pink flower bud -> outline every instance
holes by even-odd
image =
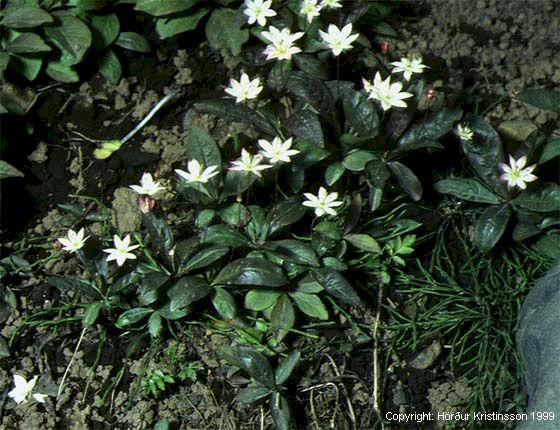
[[[382,54],[386,54],[390,49],[390,45],[388,41],[384,41],[380,43],[380,50]]]
[[[142,213],[147,214],[151,213],[153,209],[155,204],[155,200],[151,197],[146,195],[143,195],[138,198],[137,203],[139,208]]]

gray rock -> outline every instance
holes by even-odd
[[[517,347],[521,354],[526,368],[525,380],[528,397],[528,404],[526,412],[530,416],[528,420],[518,424],[517,430],[553,430],[560,429],[560,355],[560,259],[544,277],[539,280],[526,298],[522,308],[517,336]],[[546,412],[553,413],[556,419],[549,421],[532,419],[531,412],[538,413]]]

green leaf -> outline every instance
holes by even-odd
[[[202,243],[209,243],[226,246],[237,247],[250,247],[249,240],[242,234],[232,227],[220,224],[208,227],[202,234],[201,239]]]
[[[375,138],[379,131],[379,119],[375,107],[370,101],[365,93],[353,90],[347,90],[344,94],[342,99],[344,112],[346,119],[353,129],[357,132],[359,136]]]
[[[329,78],[329,74],[325,64],[316,57],[316,56],[308,54],[300,54],[293,57],[295,63],[300,70],[310,76],[317,79],[322,80],[326,80]]]
[[[279,92],[284,89],[287,81],[287,78],[292,69],[292,61],[277,61],[273,67],[271,68],[266,81],[266,85],[267,87]]]
[[[3,358],[9,357],[10,355],[10,353],[8,345],[4,338],[0,336],[0,359]]]
[[[292,239],[288,239],[284,240],[280,240],[271,242],[268,242],[266,247],[280,253],[282,257],[289,261],[299,264],[308,266],[319,267],[320,265],[318,258],[312,247],[298,240]]]
[[[289,430],[293,429],[292,416],[288,401],[278,392],[274,391],[272,395],[270,402],[270,407],[271,415],[273,419],[275,425],[278,430]]]
[[[294,350],[296,351],[292,351],[288,357],[282,359],[279,364],[275,371],[275,380],[277,385],[281,385],[285,383],[289,378],[297,365],[301,357],[301,354],[299,350]]]
[[[211,46],[216,49],[227,49],[232,55],[236,56],[240,54],[242,45],[249,39],[249,31],[246,29],[241,29],[241,23],[236,18],[237,12],[232,9],[221,8],[213,11],[206,25],[206,37]]]
[[[121,64],[118,58],[114,52],[110,49],[106,49],[101,57],[99,61],[99,71],[106,80],[114,84],[118,83],[121,77],[122,73],[122,69]]]
[[[261,399],[271,394],[273,392],[269,388],[262,386],[252,386],[241,389],[235,397],[236,401],[242,404],[251,403]]]
[[[275,382],[274,374],[270,365],[266,357],[262,354],[248,347],[237,347],[235,356],[237,362],[241,367],[245,371],[255,380],[266,387],[273,389]]]
[[[208,100],[199,102],[195,104],[195,109],[200,112],[214,115],[228,122],[235,122],[249,124],[272,136],[276,135],[275,129],[270,125],[268,121],[259,115],[252,109],[242,104],[237,104],[234,100],[228,99],[222,100]]]
[[[20,55],[14,54],[10,62],[10,66],[12,66],[29,81],[33,81],[38,75],[40,71],[42,64],[43,60],[40,58],[32,57],[28,57]]]
[[[24,174],[17,169],[6,162],[2,160],[0,160],[0,179],[4,179],[10,177],[24,177]]]
[[[302,72],[292,72],[289,77],[286,86],[287,91],[295,97],[298,98],[307,103],[317,110],[321,115],[332,121],[334,117],[334,100],[328,88],[325,83]]]
[[[185,264],[181,266],[182,273],[184,273],[206,267],[219,260],[229,252],[229,248],[228,247],[216,245],[217,246],[211,246],[200,251],[190,258]]]
[[[65,83],[72,83],[79,82],[79,76],[74,69],[73,71],[72,66],[68,66],[58,61],[50,61],[46,67],[45,72],[52,78],[57,81]]]
[[[213,281],[213,285],[252,285],[270,287],[276,287],[285,285],[289,282],[280,268],[267,260],[255,258],[243,258],[232,262],[223,268]]]
[[[212,290],[209,284],[203,279],[198,277],[183,277],[176,282],[167,292],[167,294],[171,301],[170,305],[170,309],[172,312],[183,308],[207,296]]]
[[[149,308],[144,308],[138,307],[140,308],[134,308],[126,311],[121,314],[117,320],[116,326],[120,328],[124,328],[134,324],[140,321],[146,317],[154,311]]]
[[[389,170],[385,161],[379,158],[375,158],[366,164],[365,169],[366,176],[372,184],[374,188],[382,189],[389,178],[390,178],[391,174]]]
[[[155,249],[159,255],[165,259],[172,265],[171,253],[175,246],[172,232],[163,218],[160,218],[152,214],[144,216],[144,222]]]
[[[324,147],[324,136],[318,115],[307,109],[299,109],[292,114],[288,119],[286,126],[289,131],[292,135],[300,140],[308,142],[319,147]]]
[[[536,107],[541,109],[560,113],[560,92],[555,91],[551,90],[541,89],[526,89],[519,94],[518,99],[524,102],[532,105]]]
[[[84,314],[82,318],[82,325],[85,327],[91,327],[96,321],[98,317],[103,304],[104,303],[99,301],[97,302],[89,303]]]
[[[300,220],[305,214],[305,209],[300,203],[293,200],[286,200],[274,206],[268,213],[266,221],[268,225],[268,236],[270,236],[281,229],[289,226]]]
[[[169,430],[169,423],[167,419],[160,419],[155,425],[153,429],[154,430]]]
[[[560,211],[560,186],[557,184],[551,184],[546,187],[538,191],[524,191],[517,197],[513,201],[514,206],[524,209],[537,212],[547,212]]]
[[[133,51],[145,53],[150,51],[150,47],[146,37],[140,34],[133,32],[121,32],[116,40],[115,44],[125,49]]]
[[[487,251],[494,247],[504,232],[510,217],[510,211],[508,205],[495,205],[487,208],[480,216],[476,222],[474,228],[474,237],[473,241],[476,246],[483,251]]]
[[[353,150],[345,157],[342,163],[345,168],[351,171],[358,172],[364,170],[367,163],[378,158],[374,153],[369,151],[363,150]]]
[[[273,327],[277,329],[275,336],[276,341],[279,342],[284,338],[293,327],[295,322],[295,314],[293,306],[289,297],[287,294],[283,294],[277,300],[271,312],[271,323]]]
[[[57,15],[58,24],[44,28],[45,33],[53,42],[57,47],[71,56],[71,66],[80,62],[91,45],[92,41],[92,36],[88,27],[79,19],[72,15]]]
[[[319,297],[315,294],[310,294],[302,292],[291,292],[290,295],[301,312],[311,317],[326,321],[329,316],[328,312],[325,306]]]
[[[244,305],[246,309],[256,311],[261,311],[269,308],[274,305],[282,293],[277,291],[270,290],[252,289],[245,295]]]
[[[560,234],[556,233],[552,233],[544,236],[537,241],[534,246],[538,253],[552,259],[556,260],[560,258]]]
[[[158,337],[161,332],[162,328],[162,319],[160,314],[156,312],[153,312],[148,321],[148,328],[150,335],[154,338]]]
[[[237,195],[239,195],[248,189],[256,180],[256,176],[253,174],[248,172],[232,171],[228,171],[225,178],[224,183],[222,194],[222,197],[227,197]]]
[[[156,30],[160,38],[163,39],[169,38],[181,33],[193,30],[195,29],[200,21],[210,10],[206,8],[204,8],[190,14],[182,16],[167,18],[161,18],[156,21]]]
[[[323,268],[321,269],[313,269],[311,272],[313,277],[328,293],[341,302],[351,306],[361,306],[361,301],[355,290],[343,276],[336,270],[329,268]]]
[[[223,288],[219,287],[214,287],[214,293],[212,299],[212,303],[214,307],[220,316],[228,320],[234,319],[237,313],[237,309],[236,304],[234,298],[228,291]]]
[[[422,186],[420,182],[414,173],[406,166],[399,162],[394,161],[386,164],[396,178],[398,183],[405,192],[410,196],[412,200],[419,201],[421,197],[422,193]]]
[[[470,123],[474,135],[471,142],[462,141],[463,149],[471,165],[475,170],[479,176],[492,190],[501,195],[504,195],[504,187],[499,179],[500,173],[499,168],[499,164],[503,159],[503,152],[501,140],[498,134],[487,122],[480,118],[473,118]]]
[[[426,119],[411,126],[398,141],[398,148],[401,150],[405,150],[412,149],[417,142],[421,140],[426,140],[431,141],[436,140],[450,131],[453,127],[454,123],[460,119],[462,115],[462,110],[455,108],[443,108],[443,109]]]
[[[376,240],[372,237],[366,234],[348,234],[344,236],[344,239],[359,249],[367,252],[376,253],[380,253],[381,251],[380,247]]]
[[[76,7],[85,11],[89,11],[96,10],[100,9],[106,6],[112,0],[69,0],[68,4]]]
[[[498,196],[490,191],[482,184],[474,179],[466,178],[451,178],[437,182],[434,186],[435,190],[443,194],[447,194],[452,195],[461,199],[475,202],[495,204],[499,203],[503,200]]]
[[[196,5],[201,0],[167,0],[163,1],[159,0],[138,0],[136,3],[135,10],[147,13],[154,16],[162,16],[184,11]]]
[[[540,165],[560,156],[560,138],[556,139],[550,139],[544,148],[542,152],[539,161]]]
[[[46,52],[51,51],[51,47],[48,46],[39,35],[32,33],[22,33],[12,41],[6,44],[5,50],[12,53],[21,54],[30,54]]]
[[[51,285],[57,288],[63,292],[67,292],[71,291],[75,294],[76,293],[83,294],[98,300],[101,299],[101,295],[92,282],[75,278],[58,276],[55,276],[46,278],[46,282]]]
[[[120,29],[120,23],[116,14],[110,13],[111,14],[97,15],[93,15],[91,19],[91,25],[93,45],[96,50],[101,50],[107,47],[115,41],[119,35]]]
[[[0,21],[0,25],[10,28],[15,28],[19,29],[24,28],[30,28],[40,26],[43,24],[53,22],[53,19],[50,14],[42,9],[34,7],[25,7],[15,6],[4,10],[2,20]]]
[[[227,224],[234,226],[241,227],[245,225],[249,222],[251,216],[249,212],[245,206],[239,203],[233,203],[233,204],[219,211],[220,219]]]
[[[327,186],[331,186],[335,184],[342,176],[344,174],[345,168],[342,162],[335,162],[328,166],[325,172],[325,182]]]

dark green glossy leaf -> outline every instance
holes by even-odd
[[[0,160],[0,179],[4,179],[10,177],[24,177],[24,174],[14,167],[8,163],[2,160]]]
[[[539,161],[539,165],[547,162],[560,156],[560,138],[555,139],[550,139],[544,148],[542,152]]]
[[[223,288],[219,287],[214,287],[214,293],[212,299],[212,303],[214,307],[220,316],[228,320],[235,318],[237,311],[237,307],[233,296],[228,291]]]
[[[307,54],[300,54],[293,57],[296,65],[301,71],[314,78],[321,80],[326,80],[329,78],[329,74],[326,65],[315,56]]]
[[[201,235],[201,243],[210,243],[218,245],[229,246],[236,248],[237,247],[249,247],[251,246],[248,239],[241,233],[232,227],[221,224],[208,227]]]
[[[336,270],[329,268],[323,268],[321,269],[313,269],[311,273],[313,277],[321,287],[331,295],[345,304],[352,306],[361,306],[361,301],[355,290],[345,278]]]
[[[267,243],[267,248],[278,252],[287,260],[298,264],[311,266],[315,267],[319,267],[320,265],[319,261],[312,247],[301,241],[293,239],[287,239],[285,240],[280,240]]]
[[[282,294],[276,302],[271,312],[271,322],[273,327],[277,329],[275,336],[276,341],[280,342],[288,333],[293,328],[295,321],[295,314],[293,306],[289,297],[287,294]]]
[[[560,234],[556,233],[551,233],[544,236],[537,241],[534,246],[538,253],[552,259],[556,260],[560,258]]]
[[[115,44],[125,49],[133,51],[145,53],[150,51],[150,47],[148,41],[145,36],[134,32],[120,32]]]
[[[233,204],[219,211],[219,215],[222,221],[227,224],[234,226],[241,227],[245,225],[249,222],[250,218],[250,214],[247,208],[243,205],[239,203],[233,203]]]
[[[89,327],[93,325],[96,321],[98,317],[103,304],[103,303],[99,301],[97,302],[89,303],[84,314],[82,318],[82,325],[85,327]]]
[[[187,156],[189,160],[196,160],[205,168],[212,166],[217,166],[218,170],[220,170],[222,161],[220,151],[215,141],[205,129],[196,125],[192,125],[188,133],[187,139],[186,150]]]
[[[198,277],[183,277],[176,282],[168,291],[167,294],[171,301],[170,306],[170,310],[173,311],[178,310],[199,300],[207,296],[212,290],[209,284],[203,279]]]
[[[147,13],[154,16],[162,16],[184,11],[196,5],[201,0],[167,0],[163,1],[159,0],[138,0],[136,3],[135,10]]]
[[[528,210],[538,212],[547,212],[560,211],[560,186],[557,184],[551,184],[546,187],[537,191],[524,191],[517,197],[513,201],[514,206]]]
[[[336,162],[329,165],[325,172],[325,182],[327,186],[331,186],[335,184],[342,176],[344,174],[345,168],[342,162]]]
[[[329,315],[327,310],[325,306],[319,297],[315,294],[310,294],[303,292],[298,292],[289,293],[294,302],[300,311],[309,316],[315,318],[326,321]]]
[[[278,392],[274,392],[271,397],[270,402],[270,409],[273,420],[275,425],[278,430],[293,430],[293,421],[291,412],[288,401]]]
[[[262,386],[249,386],[251,387],[244,388],[239,391],[235,398],[236,401],[242,404],[251,403],[259,400],[271,394],[273,392],[269,388]]]
[[[295,368],[299,362],[301,355],[300,350],[292,351],[288,357],[282,359],[279,364],[275,371],[275,380],[277,385],[282,385],[288,380],[292,373]]]
[[[455,108],[443,108],[442,110],[424,120],[421,121],[411,126],[398,141],[398,148],[401,150],[408,150],[408,148],[412,149],[418,140],[423,140],[434,141],[446,134],[453,128],[454,123],[460,119],[462,114],[462,110]]]
[[[79,76],[73,68],[62,63],[57,61],[50,61],[46,67],[45,71],[49,76],[57,81],[64,83],[72,83],[79,82]]]
[[[344,236],[344,239],[359,249],[367,252],[376,253],[380,253],[381,251],[380,247],[376,240],[372,237],[366,234],[348,234]]]
[[[97,51],[105,48],[112,44],[116,40],[119,35],[120,29],[120,23],[116,14],[110,13],[111,14],[97,15],[93,15],[91,19],[91,26],[93,45]]]
[[[474,135],[471,142],[462,141],[463,149],[471,165],[475,170],[479,176],[492,190],[500,195],[504,195],[505,193],[503,184],[499,180],[500,173],[499,168],[499,163],[504,160],[501,139],[497,133],[487,122],[480,118],[473,118],[470,123]]]
[[[376,155],[372,152],[364,150],[353,150],[345,157],[342,163],[345,168],[351,171],[358,172],[363,171],[367,163],[373,160],[379,159]]]
[[[72,291],[76,293],[84,294],[93,298],[100,299],[101,295],[92,282],[75,278],[58,276],[55,276],[46,278],[46,282],[50,285],[55,287],[64,292]]]
[[[333,120],[334,110],[334,100],[328,88],[325,83],[302,72],[292,72],[288,79],[286,87],[289,93],[307,103],[317,110],[320,114],[330,120]]]
[[[71,58],[71,64],[66,65],[75,65],[81,61],[92,43],[92,36],[88,27],[79,19],[73,15],[57,15],[57,25],[49,26],[44,28],[45,33],[53,42],[60,49],[64,52],[68,53]]]
[[[124,328],[134,324],[140,321],[146,317],[154,311],[149,308],[133,308],[122,313],[119,317],[115,325],[120,328]]]
[[[154,246],[159,255],[171,264],[172,264],[172,259],[171,254],[174,248],[174,242],[173,235],[167,224],[163,219],[151,214],[144,216],[144,222]]]
[[[156,31],[161,39],[169,38],[181,33],[193,30],[195,29],[202,18],[209,12],[209,8],[202,8],[190,14],[167,18],[161,18],[156,21]]]
[[[12,53],[21,54],[33,54],[51,51],[51,47],[47,45],[39,35],[32,33],[22,33],[12,41],[6,44],[5,50]]]
[[[182,273],[184,273],[206,267],[217,261],[227,254],[230,250],[228,247],[216,245],[217,246],[211,246],[200,251],[190,258],[185,264],[181,266]]]
[[[268,290],[252,289],[247,293],[245,297],[244,304],[245,308],[250,310],[257,311],[261,311],[266,309],[274,305],[282,293],[277,291],[272,290]]]
[[[291,134],[299,139],[310,143],[319,147],[324,147],[324,136],[319,118],[316,114],[306,109],[299,109],[289,117],[286,126]]]
[[[366,176],[373,186],[376,188],[382,189],[389,178],[390,178],[391,174],[389,170],[385,161],[379,158],[376,158],[366,163],[365,170]]]
[[[379,119],[374,105],[363,92],[352,90],[347,90],[342,97],[344,113],[347,121],[359,136],[372,138],[376,137],[379,131]]]
[[[236,349],[235,353],[235,357],[238,363],[244,371],[245,371],[255,380],[264,386],[273,389],[275,382],[274,374],[267,358],[262,354],[249,347],[245,347],[241,346]]]
[[[301,203],[294,200],[286,200],[272,207],[267,216],[268,232],[269,237],[274,234],[274,233],[283,228],[291,225],[300,220],[305,214],[305,210]]]
[[[162,328],[162,319],[160,314],[156,312],[153,312],[148,321],[148,328],[150,335],[154,338],[158,337],[160,335]]]
[[[504,232],[510,217],[510,211],[508,205],[495,205],[487,208],[480,216],[476,222],[474,228],[474,237],[473,241],[478,248],[484,251],[487,251],[494,247]]]
[[[496,204],[502,201],[500,197],[490,191],[482,184],[474,179],[466,178],[451,178],[437,182],[434,186],[435,190],[441,193],[452,195],[461,199],[475,202],[484,203]]]
[[[560,92],[544,89],[526,89],[519,94],[518,99],[524,102],[532,105],[538,108],[554,112],[560,112]]]
[[[223,119],[227,122],[235,122],[248,124],[257,128],[270,135],[276,135],[276,131],[267,120],[245,105],[237,104],[234,100],[228,99],[222,100],[208,100],[199,102],[195,104],[195,109],[198,111],[211,114]]]
[[[249,39],[249,31],[246,29],[241,29],[241,23],[236,20],[236,11],[232,9],[215,9],[212,13],[206,25],[206,37],[211,46],[216,49],[227,49],[232,55],[236,56],[240,54],[242,45]]]
[[[396,161],[387,163],[387,165],[395,177],[398,183],[405,192],[410,196],[412,200],[417,201],[421,199],[422,193],[422,186],[420,182],[416,176],[408,167],[401,163]]]
[[[270,287],[276,287],[288,284],[288,280],[284,275],[280,268],[267,260],[255,258],[244,258],[232,262],[223,268],[213,281],[213,285],[252,285]]]
[[[0,25],[10,28],[19,29],[36,27],[46,23],[53,23],[53,18],[49,13],[42,9],[35,7],[27,7],[13,6],[3,11],[3,16]]]
[[[108,81],[114,84],[118,83],[121,77],[122,73],[122,69],[121,64],[118,58],[114,52],[110,49],[105,49],[99,61],[99,71],[104,78]]]
[[[14,67],[20,74],[30,81],[33,81],[38,75],[41,69],[43,59],[34,57],[29,57],[21,55],[13,54],[10,61],[10,67]],[[23,114],[26,112],[20,113],[19,109],[17,112],[19,114]]]

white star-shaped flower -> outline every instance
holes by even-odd
[[[527,157],[523,156],[516,161],[510,154],[509,156],[509,166],[504,163],[499,163],[499,166],[504,173],[499,177],[503,181],[507,181],[508,189],[516,186],[523,190],[526,190],[526,183],[534,181],[539,178],[531,173],[538,165],[534,164],[525,168]]]
[[[283,142],[279,137],[275,137],[272,142],[262,139],[257,141],[259,145],[262,149],[259,153],[270,161],[273,165],[274,164],[281,161],[287,163],[291,162],[291,156],[298,154],[301,151],[293,149],[290,149],[292,144],[292,137]]]
[[[14,382],[14,388],[7,395],[14,400],[18,404],[22,403],[26,403],[36,384],[38,378],[37,376],[33,377],[29,382],[23,376],[13,374]],[[41,403],[44,403],[47,396],[46,394],[33,393],[32,396],[35,400]]]
[[[189,172],[186,172],[180,169],[176,169],[175,172],[189,183],[195,182],[206,183],[213,177],[219,174],[217,170],[218,167],[215,165],[210,166],[203,170],[201,165],[196,159],[192,159],[194,160],[189,161],[187,167]]]
[[[319,31],[320,36],[332,51],[334,56],[338,56],[342,51],[352,49],[352,44],[359,36],[359,34],[351,34],[352,30],[352,24],[350,23],[340,29],[335,25],[330,24],[328,28],[328,32]]]
[[[317,196],[310,193],[304,193],[304,195],[308,200],[303,202],[302,204],[307,207],[315,208],[315,215],[319,217],[325,214],[334,215],[338,213],[332,208],[342,205],[344,201],[337,201],[338,196],[338,192],[328,193],[324,187],[320,187],[319,191]]]
[[[318,0],[303,0],[301,4],[300,14],[306,16],[307,23],[311,23],[315,17],[320,15],[320,12],[322,8],[322,4],[318,4]]]
[[[458,126],[457,124],[456,132],[460,139],[466,141],[471,141],[473,136],[473,132],[467,124],[459,124]]]
[[[326,8],[336,9],[337,8],[342,8],[343,6],[340,2],[340,0],[323,0],[321,3],[321,7]]]
[[[134,245],[130,246],[131,239],[129,234],[122,240],[116,235],[114,235],[114,244],[115,248],[110,248],[102,250],[109,254],[107,261],[111,261],[116,260],[116,262],[119,267],[122,266],[127,259],[136,259],[137,257],[131,251],[139,247],[139,245]]]
[[[262,177],[261,171],[273,167],[270,165],[265,165],[260,163],[263,161],[263,156],[259,154],[252,155],[244,149],[242,149],[241,156],[240,160],[232,161],[232,167],[229,168],[230,171],[239,171],[243,172],[252,173],[258,177]]]
[[[244,10],[244,14],[248,16],[248,24],[254,24],[256,21],[261,27],[265,25],[268,17],[272,17],[278,15],[275,11],[271,9],[272,0],[245,0],[246,9]]]
[[[132,185],[129,187],[139,194],[153,196],[160,191],[166,189],[155,181],[150,173],[144,173],[142,176],[140,185]]]
[[[269,26],[268,31],[264,31],[260,34],[270,42],[263,53],[267,56],[267,60],[273,59],[284,60],[290,60],[294,54],[301,52],[300,48],[294,45],[295,41],[303,37],[304,33],[303,32],[299,32],[292,34],[288,28],[284,28],[280,30],[273,26]]]
[[[230,79],[230,87],[225,88],[225,92],[236,98],[236,104],[247,100],[256,98],[259,95],[263,88],[260,84],[260,78],[255,78],[254,80],[250,80],[249,76],[245,73],[243,73],[239,81],[234,79]]]
[[[414,74],[419,74],[423,73],[423,69],[429,67],[422,64],[422,60],[419,58],[410,59],[403,57],[400,61],[391,63],[394,67],[391,73],[398,73],[403,72],[403,75],[406,81],[409,81],[413,73]]]
[[[379,72],[377,72],[374,79],[373,85],[363,78],[364,87],[369,94],[369,99],[375,99],[381,102],[382,108],[386,111],[394,106],[399,107],[407,107],[407,103],[402,100],[413,96],[413,93],[401,92],[402,86],[402,82],[390,83],[390,76],[383,80],[381,78]]]
[[[90,236],[84,237],[85,232],[83,227],[77,232],[73,231],[72,229],[68,230],[67,237],[65,238],[59,238],[58,240],[63,246],[63,250],[73,253],[77,251],[83,247],[85,243]]]

